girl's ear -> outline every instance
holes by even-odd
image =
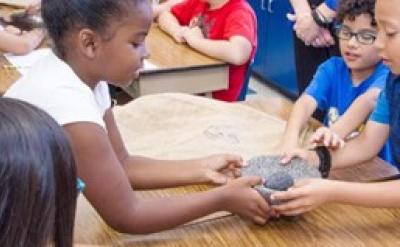
[[[78,48],[81,53],[85,56],[90,59],[94,59],[98,50],[100,43],[100,36],[96,33],[89,29],[83,28],[85,29],[80,30],[78,37]]]

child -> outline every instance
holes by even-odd
[[[318,69],[313,79],[303,95],[297,100],[288,121],[283,139],[282,150],[285,155],[297,147],[300,133],[313,113],[317,108],[325,112],[324,125],[331,129],[322,128],[310,139],[314,142],[319,142],[322,134],[326,136],[324,145],[336,147],[345,145],[342,139],[350,136],[352,132],[357,130],[364,122],[373,109],[377,98],[384,84],[389,71],[378,56],[378,50],[373,44],[376,37],[376,23],[374,17],[374,0],[343,0],[339,6],[337,19],[340,24],[337,33],[339,40],[342,57],[332,57],[322,64]],[[389,160],[390,155],[385,155],[387,150],[383,150],[382,155],[384,159]]]
[[[9,25],[4,27],[0,25],[0,52],[7,52],[12,53],[18,55],[24,55],[30,52],[40,45],[43,40],[45,36],[44,30],[38,29],[34,29],[30,31],[24,31],[14,26]],[[28,13],[33,14],[38,9],[40,5],[38,4],[36,5],[30,6],[27,10]]]
[[[40,45],[45,35],[44,31],[39,29],[35,29],[31,31],[24,32],[17,28],[12,26],[8,26],[4,27],[4,28],[0,26],[0,51],[12,53],[16,55],[24,55],[30,52]]]
[[[320,167],[329,167],[329,155],[332,162],[332,168],[344,167],[363,162],[373,158],[385,142],[388,137],[391,143],[392,151],[397,167],[400,168],[400,131],[399,127],[400,117],[398,108],[400,101],[400,80],[399,76],[400,72],[400,18],[400,0],[376,0],[376,18],[378,26],[378,34],[375,44],[385,64],[389,66],[392,74],[387,81],[386,88],[380,95],[374,111],[371,116],[363,132],[343,148],[320,155]],[[400,207],[400,181],[393,181],[377,183],[355,183],[318,179],[313,179],[298,183],[287,192],[273,194],[274,199],[290,201],[275,208],[282,214],[291,215],[303,213],[325,203],[340,203],[371,207]],[[296,150],[293,154],[307,159],[311,164],[318,165],[318,158],[315,151]]]
[[[167,11],[169,11],[171,7],[183,1],[181,0],[167,0],[160,3],[154,3],[154,1],[152,7],[153,15],[153,19],[155,19],[156,20],[162,12]],[[159,2],[157,0],[155,1]]]
[[[237,101],[243,86],[246,72],[255,53],[257,40],[257,26],[255,14],[249,5],[245,0],[224,0],[220,1],[214,0],[186,0],[172,7],[170,11],[163,12],[159,17],[158,21],[161,28],[168,33],[178,42],[185,42],[190,46],[199,51],[207,55],[224,61],[230,64],[229,71],[229,89],[213,92],[213,98],[226,101]]]
[[[40,107],[54,117],[65,130],[69,137],[77,164],[79,177],[86,183],[85,195],[105,221],[116,230],[129,233],[145,233],[158,231],[172,227],[219,210],[227,210],[251,219],[258,223],[265,223],[268,213],[268,205],[251,186],[261,182],[261,178],[255,177],[242,178],[229,182],[224,186],[205,192],[195,193],[187,196],[151,199],[139,199],[131,188],[141,189],[171,187],[199,183],[223,184],[227,182],[226,172],[236,172],[242,165],[242,158],[232,155],[216,155],[200,159],[184,161],[163,161],[129,155],[124,145],[110,108],[110,98],[106,82],[116,86],[127,86],[138,73],[147,54],[144,41],[152,21],[151,8],[147,0],[42,0],[42,16],[55,46],[54,52],[33,67],[28,75],[19,80],[6,92],[6,96],[22,99]]]
[[[72,246],[75,211],[77,195],[77,180],[74,159],[67,139],[61,127],[47,114],[32,105],[14,99],[0,98],[0,148],[1,152],[0,159],[0,246],[48,246],[50,241],[56,246]]]

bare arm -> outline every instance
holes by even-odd
[[[290,0],[290,2],[296,14],[310,13],[311,12],[311,8],[307,0]]]
[[[138,199],[132,190],[128,179],[115,153],[105,130],[96,124],[82,122],[63,126],[69,137],[77,164],[79,177],[85,182],[86,186],[84,194],[104,220],[112,227],[121,232],[136,233],[144,233],[153,232],[176,226],[183,223],[219,210],[227,210],[252,219],[257,222],[264,223],[268,214],[268,206],[262,198],[251,187],[261,182],[260,178],[242,178],[231,182],[227,185],[207,192],[196,193],[183,197],[173,197],[144,200]]]
[[[330,150],[331,156],[332,169],[347,167],[367,161],[375,157],[383,146],[387,139],[389,135],[389,125],[379,123],[372,121],[368,121],[366,125],[365,129],[360,135],[353,139],[348,142],[343,148],[332,150]],[[298,149],[291,153],[288,159],[290,159],[296,156],[300,157],[307,160],[311,164],[317,167],[319,163],[319,159],[315,151],[309,151]]]
[[[389,126],[372,121],[368,121],[366,125],[365,129],[360,135],[349,142],[345,147],[331,152],[332,156],[332,168],[339,168],[361,163],[369,160],[375,157],[383,146],[387,139],[389,134]]]
[[[336,133],[343,139],[346,137],[366,120],[373,110],[375,106],[378,97],[381,90],[377,88],[373,88],[358,97],[357,98],[343,115],[335,124],[330,127]]]
[[[204,38],[199,27],[195,27],[185,30],[183,35],[186,41],[190,46],[199,51],[207,55],[234,65],[241,65],[247,62],[251,54],[252,48],[250,41],[246,38],[242,36],[233,36],[228,40],[213,40]]]
[[[332,196],[333,202],[345,204],[351,204],[360,206],[371,207],[400,207],[400,181],[396,181],[377,183],[354,183],[334,181],[332,185],[331,191],[333,192]]]
[[[285,203],[272,207],[281,214],[288,215],[296,215],[304,213],[313,209],[325,203],[337,203],[354,205],[368,207],[400,207],[400,193],[398,192],[400,188],[400,181],[394,181],[378,183],[357,183],[337,181],[321,179],[311,179],[298,182],[296,185],[285,192],[279,192],[272,195],[273,200],[283,200]]]
[[[183,31],[185,27],[180,25],[179,22],[175,16],[169,11],[163,11],[158,18],[158,22],[161,29],[170,35],[174,38],[176,42],[180,43],[184,42],[183,35]]]
[[[156,5],[153,5],[153,18],[156,19],[162,14],[160,13],[166,12],[164,11],[169,11],[171,7],[183,1],[184,0],[168,0]]]
[[[299,136],[301,132],[317,107],[317,103],[314,98],[304,93],[295,103],[286,126],[285,132],[283,138],[283,146],[288,148],[288,149],[292,148],[296,148],[298,146],[298,142]]]
[[[34,49],[40,44],[44,37],[44,31],[42,30],[36,29],[31,31],[18,35],[4,31],[0,31],[0,50],[6,52],[10,52],[17,55],[23,55],[28,53]]]
[[[132,156],[127,151],[115,122],[112,111],[108,110],[105,115],[105,120],[110,140],[114,151],[120,163],[124,169],[133,188],[160,188],[203,183],[219,183],[215,180],[220,175],[217,171],[221,168],[228,166],[238,167],[242,165],[242,159],[238,156],[228,154],[192,160],[168,161],[162,161],[139,156]],[[226,183],[226,178],[222,178],[222,183]]]

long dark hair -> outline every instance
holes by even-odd
[[[62,128],[47,114],[41,110],[27,103],[18,100],[7,98],[0,98],[0,246],[45,246],[51,243],[58,247],[72,247],[73,231],[77,194],[76,184],[77,180],[76,170],[72,152]]]

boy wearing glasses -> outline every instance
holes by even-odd
[[[314,112],[317,108],[325,112],[324,127],[320,128],[311,138],[311,142],[318,143],[322,141],[325,146],[333,148],[342,147],[344,143],[344,139],[353,137],[367,118],[374,108],[376,100],[380,92],[384,87],[389,70],[381,61],[378,54],[378,50],[374,45],[377,33],[374,12],[375,0],[342,0],[338,8],[337,21],[341,24],[337,26],[337,33],[342,57],[332,57],[320,65],[308,87],[300,98],[296,101],[287,124],[281,148],[283,155],[283,162],[287,162],[292,151],[298,147],[299,135]],[[390,162],[389,148],[384,148],[379,155],[384,159]]]

